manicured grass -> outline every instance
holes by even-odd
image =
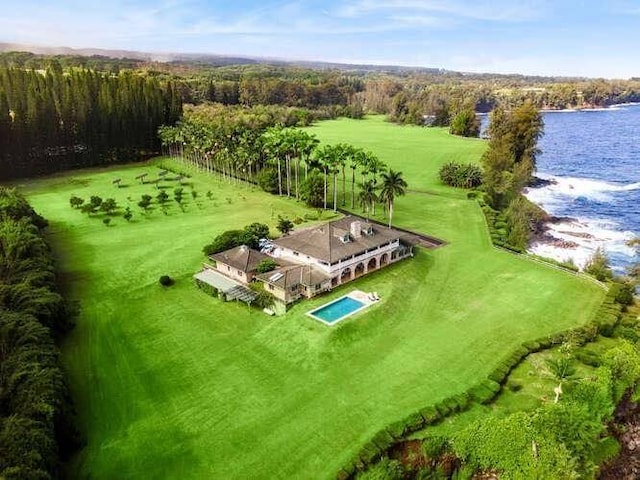
[[[137,208],[131,225],[118,217],[110,228],[68,206],[70,194],[115,196],[121,204],[155,189],[132,182],[135,176],[153,167],[133,166],[73,173],[24,183],[22,189],[37,210],[51,221],[50,235],[69,295],[80,301],[83,309],[76,328],[63,343],[63,358],[88,444],[70,463],[69,474],[75,478],[331,478],[379,429],[429,404],[467,389],[489,373],[504,355],[523,341],[587,322],[604,294],[591,283],[492,249],[479,208],[462,194],[438,185],[426,172],[436,170],[426,152],[445,149],[474,147],[468,161],[482,149],[482,143],[447,137],[441,130],[401,128],[374,119],[362,122],[348,121],[329,122],[314,129],[323,140],[365,142],[390,164],[403,170],[411,186],[422,181],[423,189],[444,194],[412,194],[397,201],[396,223],[447,239],[451,244],[433,252],[418,250],[416,257],[313,300],[297,304],[286,316],[273,318],[236,303],[223,304],[195,289],[190,279],[203,259],[200,249],[215,233],[257,221],[274,222],[276,214],[301,215],[308,211],[291,200],[280,199],[246,187],[229,186],[202,174],[192,178],[203,208],[189,201],[184,214],[174,205],[167,216],[156,210],[144,219]],[[355,288],[379,293],[383,301],[331,328],[307,317],[304,313]],[[170,288],[159,287],[157,278],[166,273],[178,281]],[[110,181],[118,176],[131,186],[117,190]],[[212,189],[216,202],[204,197]]]
[[[364,120],[358,121],[342,119],[318,123],[308,130],[319,137],[322,142],[331,143],[346,142],[372,151],[382,160],[396,170],[401,170],[409,181],[409,188],[413,190],[426,190],[450,195],[456,192],[438,182],[438,171],[442,165],[449,162],[470,163],[477,163],[486,148],[486,142],[476,138],[464,138],[450,135],[447,128],[426,128],[414,126],[401,126],[385,121],[385,116],[369,116]],[[349,182],[350,169],[348,169],[347,182]]]

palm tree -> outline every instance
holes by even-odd
[[[378,197],[375,190],[376,190],[375,184],[370,180],[359,185],[360,190],[358,194],[358,201],[366,215],[366,220],[369,221],[369,215],[370,207],[378,201]]]
[[[351,200],[351,209],[355,208],[355,172],[359,166],[363,165],[363,160],[366,153],[361,148],[356,148],[350,158],[350,163],[349,165],[352,170],[352,177]]]
[[[378,181],[377,176],[380,173],[386,171],[387,167],[386,163],[382,161],[374,154],[369,153],[366,162],[366,167],[367,173],[371,176],[370,178],[376,186]],[[373,215],[375,215],[375,203],[373,206]]]
[[[324,182],[323,205],[324,209],[327,210],[327,180],[328,172],[331,162],[331,151],[330,146],[326,145],[319,149],[314,152],[313,162],[308,162],[322,170],[323,174]]]
[[[396,172],[391,169],[387,172],[382,172],[382,183],[380,195],[380,200],[388,206],[389,218],[389,229],[391,227],[393,212],[393,204],[396,197],[404,195],[406,193],[407,183],[402,177],[402,172]]]
[[[317,147],[319,143],[319,141],[316,136],[305,131],[301,131],[299,139],[300,145],[300,155],[304,158],[302,158],[305,165],[305,181],[308,176],[308,171],[311,166],[311,156],[313,152]]]
[[[282,194],[282,184],[281,161],[281,155],[282,151],[281,146],[281,131],[284,129],[279,125],[277,126],[268,128],[263,135],[265,149],[268,151],[272,159],[275,158],[277,162],[278,182],[278,190],[280,197]]]

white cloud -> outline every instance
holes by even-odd
[[[446,17],[466,18],[476,20],[504,22],[518,22],[539,18],[543,11],[543,2],[534,0],[522,0],[516,1],[498,0],[494,1],[488,0],[469,1],[453,0],[359,0],[341,6],[334,12],[336,16],[346,18],[356,18],[366,16],[378,12],[426,12]]]

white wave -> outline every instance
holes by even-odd
[[[583,198],[603,202],[609,202],[613,201],[612,193],[628,191],[632,191],[640,189],[640,182],[623,185],[592,179],[573,177],[549,176],[539,175],[541,178],[550,180],[552,183],[546,186],[537,188],[531,188],[526,191],[526,196],[533,202],[539,204],[543,207],[564,201],[568,198]]]
[[[636,237],[636,233],[629,231],[620,231],[616,223],[608,220],[579,218],[575,221],[570,221],[548,224],[548,235],[556,240],[536,242],[529,246],[529,251],[534,254],[551,258],[560,261],[571,261],[582,270],[598,248],[603,248],[606,254],[624,257],[631,261],[637,256],[636,250],[625,243],[629,240]]]

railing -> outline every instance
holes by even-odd
[[[393,250],[398,246],[395,244],[389,244],[382,247],[380,247],[374,251],[370,251],[352,258],[347,259],[330,266],[330,270],[339,269],[355,264],[366,258],[366,259],[370,259],[381,254],[389,252]]]

